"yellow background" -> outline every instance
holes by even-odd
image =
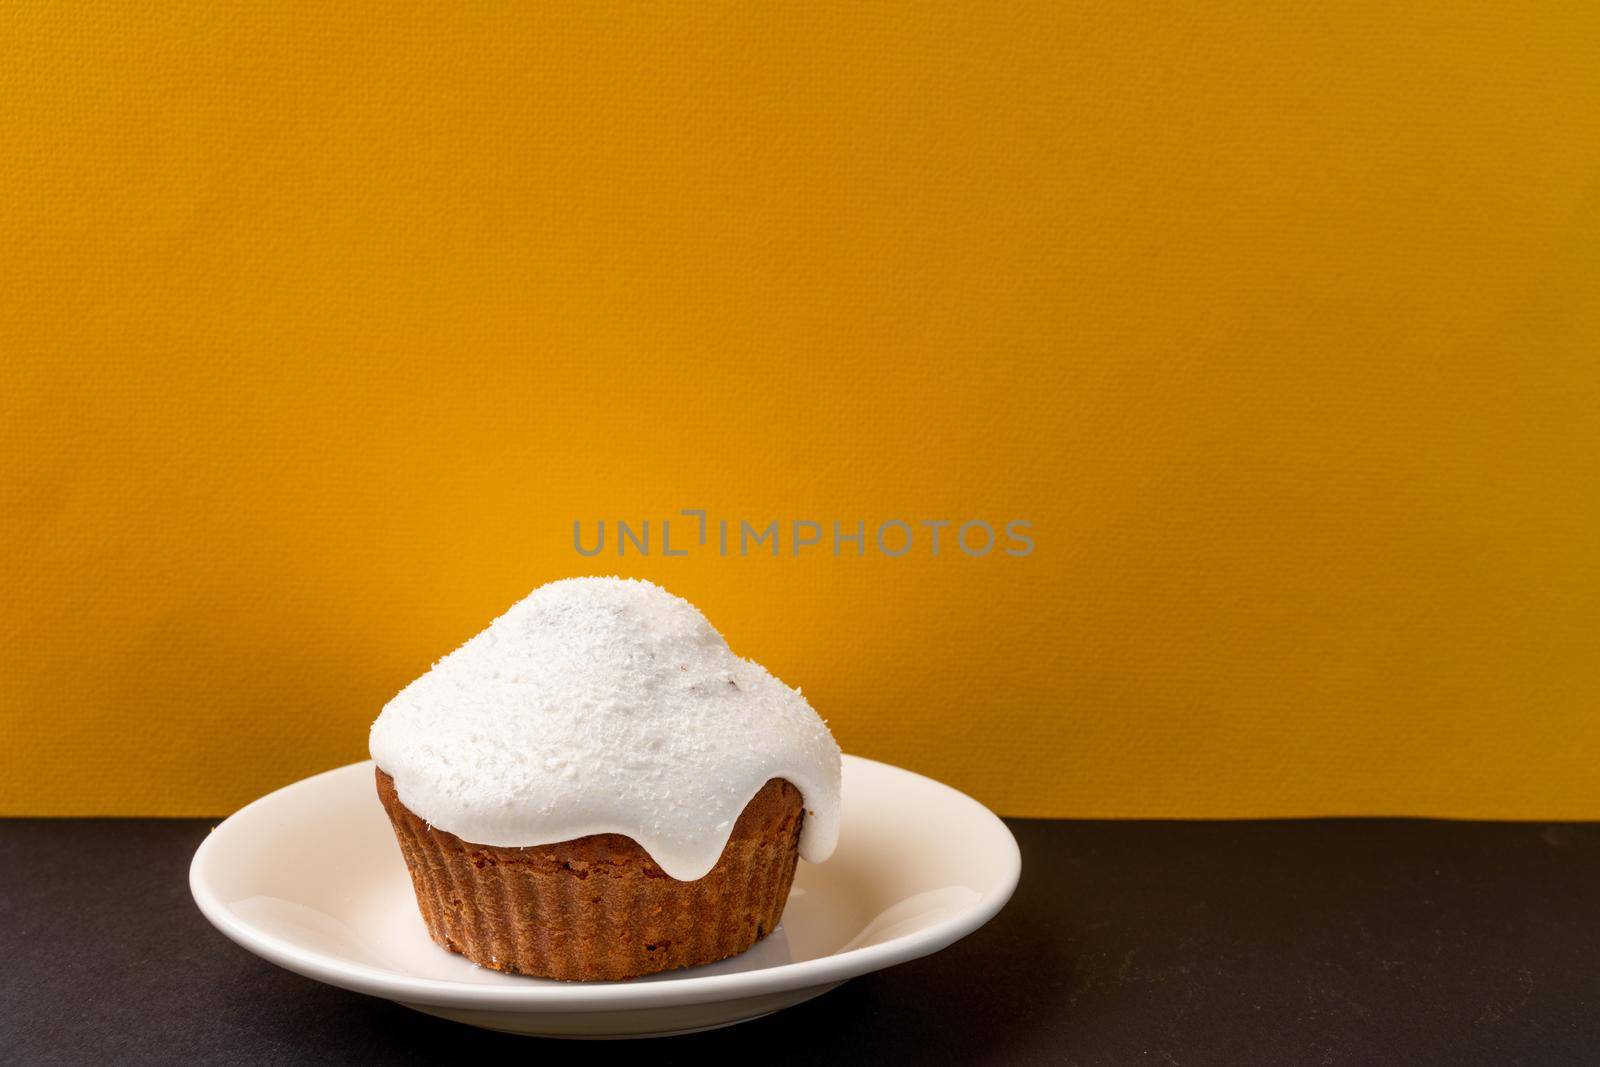
[[[1600,8],[1570,5],[910,5],[443,5],[27,4],[0,6],[0,812],[215,814],[305,774],[363,756],[368,722],[399,687],[539,582],[594,570],[650,576],[701,605],[737,649],[803,687],[848,749],[942,777],[1011,815],[1103,816],[1405,813],[1600,818]],[[692,506],[733,518],[1033,520],[1033,557],[581,559],[571,548],[572,520],[655,519]]]

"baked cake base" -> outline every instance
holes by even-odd
[[[392,823],[413,882],[421,915],[434,942],[484,967],[514,973],[572,981],[619,980],[723,959],[744,952],[778,925],[794,876],[804,809],[800,791],[782,778],[768,781],[741,813],[720,860],[705,877],[688,883],[669,877],[632,838],[616,834],[592,835],[555,844],[518,848],[474,844],[432,827],[400,802],[391,777],[379,768],[376,773],[378,795]]]

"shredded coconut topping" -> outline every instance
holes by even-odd
[[[649,582],[617,578],[574,578],[542,586],[397,694],[370,729],[369,748],[379,767],[393,776],[400,801],[427,822],[473,843],[530,847],[598,833],[621,833],[637,841],[667,874],[683,881],[709,873],[722,853],[738,815],[769,778],[785,778],[800,790],[806,807],[799,852],[810,863],[827,859],[837,840],[841,769],[840,750],[823,721],[800,694],[751,661],[738,658],[696,607]]]

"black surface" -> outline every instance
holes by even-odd
[[[395,1063],[532,1061],[548,1056],[710,1063],[720,1054],[747,1065],[790,1062],[1182,1064],[1297,1063],[1600,1063],[1600,826],[1370,821],[1183,823],[1009,821],[1022,845],[1025,869],[1017,896],[995,922],[947,951],[851,982],[813,1002],[732,1029],[644,1042],[567,1044],[481,1032],[289,974],[253,957],[210,928],[191,902],[185,881],[190,854],[211,825],[208,821],[0,820],[0,1058],[9,1063]]]

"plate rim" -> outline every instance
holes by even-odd
[[[1021,877],[1021,852],[1013,834],[999,817],[974,798],[930,777],[882,761],[846,754],[844,760],[873,765],[910,777],[967,802],[992,823],[996,841],[1004,843],[1001,878],[972,908],[916,931],[885,941],[812,959],[752,971],[692,976],[656,982],[580,982],[516,986],[484,985],[406,975],[313,952],[259,930],[233,912],[202,876],[201,869],[218,835],[229,822],[317,779],[374,765],[370,759],[333,768],[280,787],[250,802],[214,826],[197,848],[189,866],[189,890],[204,917],[223,934],[248,951],[290,971],[340,988],[399,1001],[447,1007],[524,1012],[579,1012],[694,1004],[743,999],[831,984],[935,953],[985,925],[1010,899]]]

